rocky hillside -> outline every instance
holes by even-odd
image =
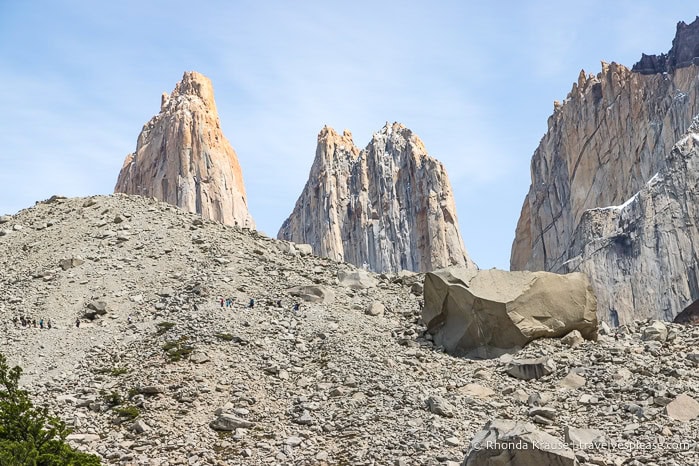
[[[138,138],[136,151],[126,157],[115,187],[115,193],[134,194],[156,198],[189,211],[199,213],[203,218],[215,220],[231,225],[254,228],[254,222],[248,211],[242,172],[235,152],[222,132],[214,97],[213,88],[209,79],[197,72],[185,72],[182,79],[176,86],[171,95],[162,94],[160,113],[145,124]]]
[[[563,103],[555,102],[553,115],[549,118],[548,129],[534,155],[531,164],[532,183],[522,209],[511,254],[511,269],[516,270],[542,270],[562,272],[572,269],[568,261],[581,254],[583,245],[576,236],[587,210],[623,205],[646,186],[667,164],[673,145],[682,138],[699,110],[699,69],[688,56],[699,50],[699,19],[690,25],[679,23],[672,50],[653,62],[668,63],[656,69],[648,66],[651,60],[646,56],[631,70],[619,64],[602,64],[602,71],[595,76],[582,73]],[[648,311],[636,306],[636,311],[669,319],[699,296],[689,296],[683,291],[688,287],[697,287],[697,281],[671,265],[666,271],[681,290],[667,292],[675,302],[670,308],[658,300]],[[623,323],[632,317],[635,307],[622,304],[619,310],[615,299],[600,298],[600,317],[607,318],[615,310]],[[648,272],[639,275],[624,267],[624,259],[609,259],[609,275],[632,282]],[[609,292],[601,283],[595,290],[599,296]],[[630,303],[642,297],[624,294],[622,298]],[[665,260],[663,254],[655,254],[658,260]],[[641,289],[640,282],[635,282],[636,292]],[[672,256],[680,252],[671,250],[666,253]],[[657,291],[660,284],[654,283],[651,288]]]
[[[319,133],[316,155],[306,184],[292,213],[282,226],[278,234],[279,239],[311,244],[317,255],[351,263],[361,267],[365,264],[372,270],[378,272],[406,270],[424,272],[451,265],[475,266],[468,257],[459,231],[453,195],[446,171],[442,164],[429,156],[422,141],[411,131],[399,123],[386,124],[362,152],[355,145],[348,130],[341,135],[331,128],[326,127]]]
[[[420,319],[421,278],[415,274],[374,275],[345,264],[306,254],[304,247],[263,237],[254,232],[212,222],[153,199],[119,195],[76,199],[54,198],[0,220],[0,349],[26,370],[23,381],[37,404],[46,404],[75,429],[69,441],[80,449],[98,453],[106,464],[133,465],[334,464],[458,465],[467,457],[470,442],[489,420],[501,427],[511,421],[536,423],[537,431],[527,427],[528,436],[584,444],[560,451],[567,464],[622,465],[685,465],[699,462],[698,434],[699,329],[672,324],[638,322],[618,329],[618,339],[603,333],[597,343],[571,339],[534,341],[518,355],[483,361],[454,358],[435,348]],[[51,330],[12,324],[13,316],[53,322]],[[546,369],[530,380],[525,369],[538,364]],[[475,448],[467,464],[478,464],[484,451]],[[533,464],[548,464],[532,451]],[[543,358],[543,363],[520,361],[527,357]]]

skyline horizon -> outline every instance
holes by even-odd
[[[435,5],[419,2],[407,6],[393,0],[380,5],[364,1],[341,8],[312,0],[292,7],[282,2],[262,6],[246,0],[232,4],[214,1],[188,15],[180,14],[186,3],[155,1],[144,6],[133,0],[96,8],[85,0],[58,1],[38,7],[19,4],[0,4],[0,101],[7,110],[0,115],[0,132],[4,137],[3,168],[0,172],[0,213],[12,214],[56,193],[70,197],[112,193],[125,156],[135,150],[139,131],[159,110],[161,92],[170,92],[185,70],[196,70],[212,80],[222,129],[238,156],[244,177],[249,210],[260,230],[273,238],[292,211],[306,181],[315,155],[317,135],[324,126],[351,131],[355,145],[362,150],[386,122],[400,122],[422,139],[430,156],[440,161],[446,168],[454,193],[459,229],[468,255],[482,268],[509,269],[510,253],[521,208],[531,182],[530,159],[546,133],[555,102],[565,100],[581,70],[597,76],[603,62],[631,67],[645,54],[668,53],[679,22],[689,23],[698,16],[695,9],[678,0],[670,0],[660,6],[649,0],[608,3],[595,0],[584,10],[569,1],[554,5],[538,0],[524,4],[504,0],[486,5],[464,5],[454,0]]]

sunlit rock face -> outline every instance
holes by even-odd
[[[348,130],[341,134],[326,126],[319,134],[316,155],[308,180],[291,214],[279,231],[278,238],[312,245],[316,254],[347,262],[379,272],[404,270],[427,271],[451,265],[475,266],[467,254],[459,231],[452,189],[444,165],[429,156],[422,141],[409,129],[398,123],[387,124],[375,134],[365,149],[360,151],[355,145]]]
[[[516,270],[543,270],[556,272],[585,271],[590,276],[598,301],[598,310],[603,320],[623,323],[633,317],[652,316],[670,320],[699,296],[695,268],[696,252],[684,224],[693,222],[692,207],[679,205],[672,199],[692,199],[690,164],[695,150],[686,145],[694,140],[695,126],[686,134],[699,108],[699,69],[695,64],[699,48],[699,19],[691,24],[679,23],[672,49],[667,55],[643,57],[631,70],[619,64],[602,64],[602,71],[595,76],[582,73],[563,103],[555,103],[548,130],[534,154],[531,164],[532,183],[522,209],[511,254],[511,269]],[[664,201],[673,207],[664,214],[659,209]],[[656,189],[668,189],[668,194],[660,196]],[[664,216],[669,212],[679,216],[679,220]],[[671,242],[669,236],[681,235]]]
[[[227,224],[253,228],[254,222],[248,210],[242,172],[236,153],[222,132],[214,98],[213,88],[210,80],[198,72],[185,72],[183,77],[170,95],[163,93],[160,113],[152,118],[143,128],[139,136],[135,152],[127,156],[116,183],[115,192],[153,197],[199,214],[204,218],[219,221]]]

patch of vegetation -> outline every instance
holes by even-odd
[[[131,399],[140,393],[137,387],[133,387],[128,390],[128,395],[127,393],[128,399]]]
[[[120,417],[125,418],[128,420],[132,420],[138,417],[141,413],[139,408],[130,404],[129,406],[125,406],[112,409]]]
[[[119,405],[124,401],[122,396],[117,392],[113,391],[107,395],[104,395],[104,398],[107,404],[111,406],[115,406]]]
[[[171,362],[177,362],[190,355],[194,348],[190,345],[186,344],[187,338],[183,336],[179,339],[170,341],[166,343],[162,347]]]
[[[63,465],[86,466],[100,466],[100,461],[97,456],[73,450],[65,441],[71,430],[57,417],[51,416],[46,407],[34,407],[27,392],[19,388],[19,380],[23,369],[19,367],[10,368],[4,355],[0,353],[0,466],[59,466]]]
[[[235,336],[231,334],[227,333],[216,333],[215,336],[216,337],[224,341],[230,341],[234,340]]]
[[[160,322],[156,324],[158,328],[157,333],[157,335],[162,335],[175,326],[176,324],[172,322],[168,322],[166,321],[164,322]]]

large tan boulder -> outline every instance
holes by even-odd
[[[597,340],[596,300],[586,276],[580,273],[561,275],[545,272],[509,272],[495,269],[476,271],[471,269],[454,267],[427,273],[425,279],[423,319],[436,344],[443,346],[449,353],[474,357],[493,357],[520,349],[532,340],[543,337],[561,337],[577,329],[585,339]]]

